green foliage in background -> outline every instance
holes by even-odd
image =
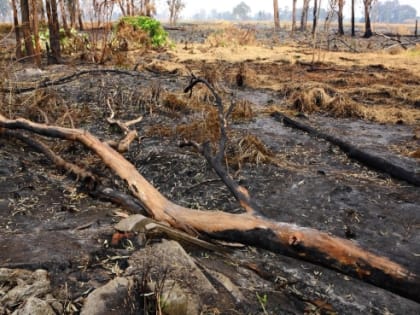
[[[62,51],[70,53],[79,51],[83,48],[89,48],[89,42],[88,35],[79,32],[73,28],[71,29],[68,35],[62,27],[59,31],[60,43]],[[39,32],[40,42],[42,49],[46,48],[45,44],[48,43],[49,45],[50,36],[48,27],[44,30]]]
[[[149,36],[153,47],[161,47],[165,46],[168,42],[168,34],[163,28],[160,22],[155,19],[145,16],[128,16],[120,19],[119,24],[118,22],[117,29],[120,23],[131,25],[135,30],[140,29],[146,32]]]

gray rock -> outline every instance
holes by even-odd
[[[129,262],[130,266],[126,272],[129,275],[139,275],[149,277],[153,280],[150,285],[151,289],[160,299],[159,303],[165,313],[175,315],[179,314],[190,315],[200,314],[202,308],[209,297],[218,295],[217,291],[197,266],[192,258],[189,256],[178,242],[172,241],[162,240],[162,242],[143,249],[136,252],[130,257]],[[150,270],[148,275],[143,274],[144,270]]]
[[[35,297],[29,297],[21,306],[21,307],[13,312],[12,315],[54,315],[56,314],[50,305],[50,304],[43,300],[39,298]]]
[[[103,286],[96,289],[87,297],[81,311],[81,315],[107,315],[130,314],[134,313],[133,305],[129,303],[130,299],[130,292],[134,284],[133,280],[131,278],[117,277]]]
[[[4,296],[1,296],[0,303],[6,307],[20,304],[32,297],[41,297],[46,295],[50,290],[50,283],[47,271],[39,269],[33,272],[27,270],[17,269],[12,269],[0,268],[0,282],[7,282],[9,285],[9,289]]]

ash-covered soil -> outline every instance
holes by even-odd
[[[191,96],[182,93],[189,82],[189,70],[214,82],[227,107],[233,100],[240,109],[230,122],[227,155],[230,172],[236,181],[247,188],[264,215],[274,220],[311,227],[353,240],[372,252],[386,256],[420,274],[420,188],[371,169],[349,158],[334,145],[284,125],[269,115],[273,111],[278,110],[392,161],[419,175],[420,164],[414,153],[419,147],[419,109],[414,90],[418,88],[419,77],[405,70],[380,67],[320,64],[316,70],[304,64],[255,59],[235,61],[185,59],[170,51],[139,56],[136,71],[86,73],[64,83],[18,95],[20,106],[8,104],[3,97],[2,114],[23,117],[44,123],[47,116],[49,123],[86,129],[103,140],[119,139],[122,132],[105,121],[110,114],[107,102],[115,112],[115,118],[125,121],[143,116],[143,120],[134,126],[140,135],[124,156],[135,165],[139,172],[167,197],[176,203],[196,209],[217,209],[239,214],[242,209],[201,155],[191,148],[180,147],[179,142],[185,139],[203,141],[217,133],[212,120],[213,100],[205,88],[195,88]],[[116,277],[124,276],[127,268],[139,269],[138,261],[154,254],[148,249],[158,238],[142,245],[135,237],[117,245],[112,244],[113,227],[120,219],[114,212],[123,210],[109,202],[99,200],[85,193],[82,184],[68,174],[58,170],[41,154],[13,138],[0,136],[0,268],[47,269],[51,281],[50,298],[62,305],[53,307],[56,313],[79,313],[88,294]],[[258,249],[245,247],[223,255],[191,247],[184,247],[217,292],[198,292],[201,314],[419,314],[420,307],[417,303],[328,269]],[[124,184],[95,157],[80,145],[56,140],[45,140],[56,153],[98,174],[106,186],[125,191]],[[39,73],[19,71],[19,83],[44,78],[55,79],[83,70],[112,68],[83,65],[70,67],[62,65],[46,67]],[[316,96],[313,101],[320,108],[308,108],[303,96],[290,95],[300,84],[304,89],[321,88],[329,97],[344,100],[338,104],[333,100],[324,107]],[[16,283],[0,277],[0,313],[8,314],[22,304],[18,299],[15,304],[4,298]],[[156,282],[162,281],[162,270],[152,265],[150,275]],[[131,312],[144,315],[148,310],[137,299]],[[338,109],[328,105],[353,106],[355,102],[364,108]],[[259,140],[246,147],[240,144],[251,136]],[[136,286],[131,296],[142,295],[145,289]],[[375,91],[367,91],[365,86],[380,85]],[[196,47],[189,47],[191,55],[199,54]],[[381,115],[381,105],[388,115],[386,121]],[[395,91],[399,83],[405,97]],[[389,86],[389,94],[378,93]],[[183,283],[192,279],[170,279]],[[185,37],[198,39],[193,32]]]

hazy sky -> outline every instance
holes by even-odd
[[[231,11],[233,7],[234,7],[242,1],[243,1],[251,7],[252,13],[255,13],[259,11],[264,11],[271,12],[273,8],[272,5],[273,0],[212,0],[208,1],[188,0],[183,0],[186,4],[186,8],[182,11],[182,16],[187,17],[192,16],[196,12],[201,10],[199,9],[204,9],[208,12],[215,8],[218,11]],[[417,11],[417,15],[420,15],[420,0],[399,0],[399,4],[408,4],[414,7]],[[291,9],[292,5],[292,0],[279,0],[279,4],[280,8],[287,6]],[[358,15],[362,15],[362,0],[356,0],[356,10],[359,12]],[[301,8],[303,0],[298,0],[297,6]],[[345,13],[345,16],[350,16],[350,11],[348,8]],[[324,7],[328,2],[328,0],[321,0]],[[350,0],[346,0],[347,4],[351,2]],[[159,2],[167,2],[161,0]],[[384,2],[384,0],[379,1]]]

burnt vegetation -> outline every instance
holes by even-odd
[[[168,1],[171,25],[166,28],[151,16],[155,13],[154,1],[95,3],[95,22],[81,21],[79,1],[67,3],[46,1],[48,14],[29,12],[37,2],[27,3],[14,26],[1,25],[0,142],[0,315],[41,305],[43,312],[73,314],[108,311],[118,308],[126,314],[300,314],[419,313],[419,276],[420,138],[419,44],[415,37],[392,34],[386,24],[377,25],[370,35],[366,25],[356,24],[356,36],[332,33],[330,25],[309,27],[310,20],[319,16],[316,5],[309,20],[304,7],[300,31],[294,24],[248,23],[177,24],[183,1]],[[125,16],[114,22],[113,6],[118,5]],[[59,21],[56,6],[69,13]],[[370,1],[364,1],[366,11],[372,8]],[[20,17],[30,21],[26,30]],[[343,7],[341,0],[330,4]]]

